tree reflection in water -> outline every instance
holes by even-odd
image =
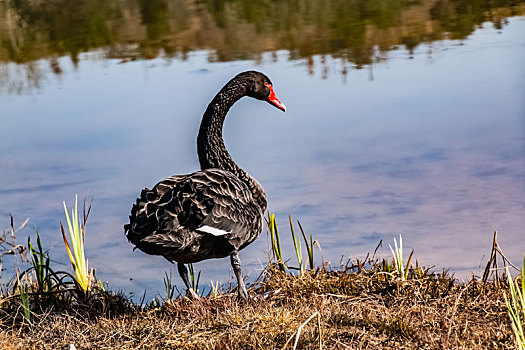
[[[506,22],[506,17],[525,13],[525,2],[512,0],[348,0],[300,0],[290,1],[248,0],[63,0],[45,1],[7,0],[0,3],[0,61],[5,66],[7,62],[28,63],[42,58],[48,60],[52,72],[59,74],[63,72],[56,57],[69,55],[74,65],[78,64],[80,53],[95,49],[101,50],[105,58],[125,61],[159,57],[186,59],[188,51],[208,49],[210,61],[229,61],[241,59],[260,59],[263,52],[285,50],[290,51],[290,59],[306,59],[310,73],[314,71],[312,55],[330,55],[344,62],[341,74],[346,74],[349,65],[358,69],[386,59],[388,51],[402,45],[410,52],[421,43],[444,39],[461,39],[466,37],[484,22],[491,20],[496,28],[502,28]],[[3,67],[0,79],[0,85],[9,86],[16,91],[22,87],[14,81],[25,75],[30,81],[29,86],[37,86],[41,73],[34,70],[36,65],[26,64],[24,74],[17,74]],[[324,75],[329,71],[323,66]]]

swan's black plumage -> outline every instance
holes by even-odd
[[[172,261],[184,263],[192,263],[211,258],[221,258],[241,249],[256,238],[261,230],[261,209],[254,201],[248,187],[230,172],[219,169],[208,169],[187,175],[173,176],[159,182],[152,190],[144,189],[132,209],[131,220],[131,228],[128,232],[128,238],[140,249],[148,254],[161,255]],[[203,228],[209,227],[223,231],[224,235],[214,235]]]
[[[228,111],[237,100],[245,95],[266,101],[285,111],[284,105],[274,96],[270,79],[261,73],[250,71],[241,73],[228,82],[209,104],[204,114],[197,139],[197,146],[201,170],[187,175],[175,175],[162,180],[151,189],[144,189],[131,210],[130,223],[124,226],[128,240],[139,249],[148,254],[163,256],[170,261],[176,261],[181,276],[191,294],[196,297],[188,282],[187,273],[184,263],[191,263],[213,258],[231,257],[231,262],[238,281],[239,297],[246,298],[247,294],[241,274],[241,268],[238,252],[257,238],[262,229],[262,220],[266,205],[266,196],[260,184],[238,166],[229,155],[223,142],[222,133],[223,122]]]

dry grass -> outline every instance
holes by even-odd
[[[250,288],[250,302],[239,302],[232,294],[192,301],[182,298],[164,302],[163,306],[140,308],[117,296],[104,302],[98,301],[99,307],[80,306],[63,309],[49,308],[33,316],[32,326],[23,325],[14,315],[16,303],[2,306],[0,319],[0,349],[61,349],[73,342],[78,349],[111,348],[141,349],[158,348],[189,349],[280,349],[288,342],[287,348],[293,348],[297,330],[304,323],[297,345],[298,349],[318,349],[321,345],[323,349],[427,349],[444,348],[480,349],[485,348],[514,349],[514,342],[502,293],[504,289],[499,282],[482,283],[475,280],[465,283],[459,283],[445,274],[434,275],[413,269],[405,282],[371,270],[356,272],[319,269],[299,277],[283,273],[276,266],[269,266],[262,281]],[[319,316],[304,324],[306,320],[317,312]]]

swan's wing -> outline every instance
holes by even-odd
[[[177,248],[181,249],[199,236],[209,234],[226,238],[237,250],[248,240],[253,240],[260,232],[262,227],[261,218],[261,210],[254,200],[251,193],[246,185],[230,172],[218,169],[208,169],[187,175],[170,177],[158,183],[152,190],[144,189],[132,210],[130,218],[130,224],[125,226],[128,239],[142,250],[152,254],[164,254],[160,252],[148,252],[141,247],[141,243],[146,243],[158,245],[168,248]]]

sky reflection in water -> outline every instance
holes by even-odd
[[[375,248],[380,239],[389,244],[397,234],[403,234],[406,251],[415,247],[415,256],[422,265],[452,268],[461,278],[477,272],[489,252],[492,232],[498,229],[501,247],[511,260],[520,261],[525,245],[525,67],[524,18],[513,18],[501,33],[487,25],[464,42],[450,41],[418,46],[412,54],[402,49],[389,52],[389,60],[363,70],[351,70],[346,77],[332,73],[324,80],[320,71],[309,76],[303,61],[289,61],[287,51],[278,52],[276,63],[267,55],[259,65],[250,60],[210,64],[204,51],[191,53],[186,61],[158,59],[121,64],[116,60],[96,60],[96,52],[82,56],[77,70],[65,58],[60,61],[66,75],[47,75],[40,88],[25,96],[1,95],[0,162],[1,219],[7,228],[9,211],[20,222],[30,216],[31,227],[19,234],[19,238],[33,233],[36,226],[55,259],[67,262],[58,223],[63,217],[62,199],[71,207],[75,193],[95,196],[86,240],[87,254],[100,279],[109,279],[111,288],[140,291],[146,289],[152,295],[163,290],[162,279],[165,270],[177,271],[164,259],[134,252],[122,233],[131,205],[143,187],[150,187],[167,175],[188,173],[198,169],[195,141],[200,119],[209,101],[226,81],[241,70],[260,69],[273,80],[276,94],[288,107],[286,114],[252,99],[242,99],[232,109],[226,122],[224,135],[228,149],[238,164],[258,179],[266,191],[270,208],[285,232],[289,214],[321,243],[323,259],[337,266],[341,258],[364,256]],[[267,257],[266,232],[240,254],[246,271],[253,281]],[[196,264],[202,272],[201,281],[206,285],[210,279],[228,282],[229,258]],[[326,58],[331,73],[341,69],[339,60]],[[285,256],[295,260],[289,237],[285,237]]]

